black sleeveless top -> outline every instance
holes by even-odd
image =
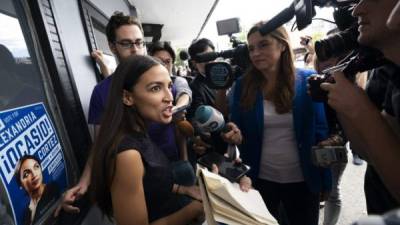
[[[162,151],[158,149],[158,147],[154,145],[149,137],[143,134],[135,133],[136,134],[131,134],[124,137],[118,147],[118,153],[131,149],[137,150],[141,155],[144,167],[144,171],[143,184],[147,209],[149,222],[153,221],[171,214],[186,206],[190,202],[186,196],[173,194],[172,192],[173,182],[172,172],[169,160]]]

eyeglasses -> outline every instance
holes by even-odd
[[[136,48],[140,49],[144,47],[144,43],[145,44],[143,40],[139,39],[134,42],[128,41],[116,41],[115,43],[120,45],[123,49],[129,49],[133,47],[134,46],[136,46]]]

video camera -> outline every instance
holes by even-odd
[[[347,55],[337,66],[325,70],[322,75],[315,75],[310,77],[309,82],[311,95],[315,101],[327,101],[326,92],[320,89],[319,85],[323,82],[335,82],[331,75],[335,71],[342,71],[348,79],[354,81],[357,73],[372,69],[388,63],[384,58],[382,53],[375,49],[359,45],[357,41],[358,35],[358,28],[357,19],[352,16],[353,9],[359,0],[295,0],[291,5],[269,21],[260,29],[260,33],[265,35],[292,19],[295,15],[298,29],[300,30],[306,27],[312,22],[312,18],[315,14],[314,6],[325,7],[331,6],[335,8],[333,16],[336,24],[339,30],[337,33],[330,35],[325,39],[315,42],[315,48],[316,54],[318,59],[323,61],[333,57],[340,57]]]
[[[334,78],[333,80],[332,74],[337,71],[343,72],[346,78],[353,82],[355,81],[355,75],[359,72],[370,70],[389,63],[384,57],[381,52],[372,48],[364,47],[354,51],[344,59],[336,66],[327,69],[322,71],[323,75],[314,75],[310,76],[308,80],[310,88],[310,93],[313,100],[319,102],[326,102],[327,98],[327,92],[320,88],[320,84],[324,82],[334,83]]]
[[[224,89],[229,88],[232,84],[234,80],[241,76],[250,63],[247,45],[243,42],[239,41],[233,34],[240,32],[239,18],[233,18],[231,19],[217,21],[217,29],[219,35],[228,35],[232,44],[233,49],[223,51],[219,52],[210,52],[197,54],[193,59],[197,62],[208,62],[205,67],[206,73],[206,81],[208,86],[214,89]],[[230,59],[230,63],[223,61],[215,62],[211,62],[218,58]]]

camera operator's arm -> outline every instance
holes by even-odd
[[[225,118],[229,118],[230,114],[230,108],[232,107],[233,101],[233,94],[235,90],[235,86],[236,82],[234,82],[231,88],[227,90],[218,90],[217,92],[216,101],[216,105]]]
[[[225,118],[228,118],[229,112],[228,101],[227,94],[227,90],[223,89],[224,90],[217,90],[216,92],[216,96],[215,105],[218,110],[223,114]]]
[[[368,98],[365,92],[360,88],[346,79],[342,73],[334,74],[336,82],[335,84],[325,83],[321,84],[321,88],[325,90],[329,91],[328,100],[328,104],[337,112],[337,116],[343,128],[348,139],[351,141],[353,149],[357,151],[357,153],[367,160],[366,149],[367,147],[360,134],[353,125],[353,121],[351,118],[355,116],[354,114],[360,114],[367,110],[363,107],[369,108],[369,105],[363,104],[361,103],[369,102]]]
[[[362,148],[368,156],[369,160],[374,166],[380,175],[386,186],[397,200],[400,200],[400,181],[396,172],[400,170],[400,141],[397,135],[382,116],[378,109],[370,102],[363,90],[357,87],[344,77],[343,73],[336,73],[334,76],[336,83],[332,84],[323,83],[321,87],[325,90],[329,91],[329,96],[328,104],[332,106],[336,111],[347,136],[358,152]]]

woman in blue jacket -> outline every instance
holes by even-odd
[[[288,34],[284,28],[280,27],[263,37],[258,30],[264,23],[260,23],[251,28],[248,34],[249,55],[252,63],[251,67],[242,79],[238,80],[233,89],[233,101],[230,109],[232,122],[237,124],[243,134],[243,141],[240,147],[243,162],[251,166],[250,175],[255,184],[255,188],[259,190],[270,212],[279,220],[278,211],[279,204],[283,206],[290,224],[317,225],[320,194],[330,189],[330,175],[328,170],[314,166],[311,162],[311,150],[312,146],[327,138],[328,132],[324,109],[322,104],[312,102],[307,93],[307,77],[313,72],[306,70],[296,70],[294,67],[292,50],[290,46]]]

